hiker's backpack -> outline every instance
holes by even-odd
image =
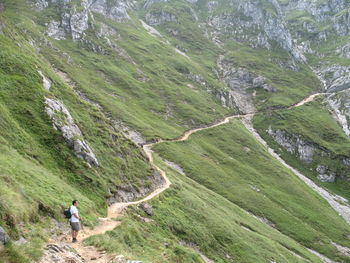
[[[72,215],[71,216],[70,208],[68,208],[64,210],[64,212],[65,218],[70,219]]]

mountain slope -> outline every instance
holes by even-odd
[[[225,0],[221,1],[191,0],[168,1],[164,0],[2,0],[0,4],[0,148],[0,225],[13,241],[0,250],[0,262],[27,262],[40,259],[44,242],[58,231],[54,226],[62,222],[62,211],[72,199],[79,198],[86,225],[96,225],[97,218],[106,214],[107,204],[139,199],[165,183],[158,171],[152,167],[142,147],[145,143],[176,138],[191,128],[202,127],[234,114],[259,112],[254,119],[254,125],[263,138],[290,164],[329,191],[348,199],[348,143],[349,31],[349,2],[345,0],[292,0]],[[117,254],[123,253],[146,262],[170,262],[203,262],[202,254],[217,262],[321,262],[305,246],[339,262],[348,262],[348,225],[326,202],[268,154],[239,122],[201,132],[185,142],[159,144],[153,149],[159,153],[157,163],[169,173],[174,186],[152,203],[155,211],[151,223],[140,222],[141,211],[135,207],[127,211],[121,227],[105,235],[91,238],[87,242]],[[298,108],[289,108],[316,91],[326,93],[323,98]],[[162,157],[180,164],[186,176],[166,168]],[[208,213],[202,208],[209,206]]]

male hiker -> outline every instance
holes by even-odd
[[[78,208],[77,210],[78,202],[77,200],[73,200],[72,202],[72,206],[70,208],[71,217],[70,219],[70,223],[72,230],[72,242],[77,242],[77,238],[78,232],[79,232],[81,227],[80,224],[80,219],[81,219],[78,214]]]

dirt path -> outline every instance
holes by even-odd
[[[121,203],[115,203],[108,208],[108,216],[105,218],[99,218],[99,224],[93,229],[84,229],[79,236],[80,241],[73,244],[70,243],[70,237],[68,234],[60,236],[54,240],[50,240],[43,258],[40,263],[62,262],[77,263],[85,262],[104,263],[111,263],[116,258],[102,251],[98,251],[95,247],[88,246],[84,246],[81,241],[94,235],[103,234],[108,231],[112,230],[120,224],[116,219],[121,216],[122,211],[127,207],[133,205],[137,205],[150,200],[157,196],[170,187],[171,183],[167,177],[165,172],[154,163],[152,151],[152,147],[157,144],[164,142],[163,140],[142,146],[147,156],[151,165],[160,172],[165,181],[164,185],[154,191],[143,199],[137,201]],[[267,144],[257,133],[254,129],[250,121],[255,113],[236,115],[230,116],[219,122],[209,126],[190,130],[186,132],[181,136],[172,140],[167,140],[167,142],[187,141],[191,135],[197,132],[217,127],[229,123],[230,119],[241,118],[245,125],[255,138],[259,140],[278,161],[291,170],[303,181],[327,200],[330,205],[342,216],[348,218],[347,222],[350,223],[350,209],[348,206],[340,205],[337,199],[322,188],[319,187],[310,180],[284,162],[272,149],[268,148]],[[312,101],[317,97],[326,93],[318,93],[309,96],[298,103],[289,108],[299,107],[307,103]],[[72,247],[77,252],[71,252]],[[121,260],[116,262],[125,262]]]
[[[309,96],[305,98],[301,101],[295,104],[290,107],[289,108],[289,109],[298,107],[302,106],[307,103],[312,101],[317,97],[322,95],[326,95],[328,93],[316,93],[314,94]]]

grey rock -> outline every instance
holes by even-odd
[[[247,69],[239,67],[235,67],[229,63],[225,62],[224,57],[220,56],[217,62],[217,65],[220,72],[221,78],[227,86],[228,90],[218,92],[215,94],[221,101],[224,106],[230,107],[237,106],[241,112],[246,113],[251,113],[256,111],[252,101],[252,97],[251,93],[248,89],[263,89],[269,92],[273,92],[277,90],[271,86],[267,83],[265,78],[247,70]]]
[[[0,225],[0,244],[5,244],[9,242],[10,240],[9,236],[8,235],[2,227]]]
[[[337,49],[336,52],[339,56],[346,58],[350,58],[350,45],[349,43]]]
[[[38,72],[42,78],[43,84],[43,88],[49,91],[51,87],[51,82],[48,78],[47,79],[41,71],[38,71]]]
[[[234,108],[236,106],[235,99],[232,93],[229,89],[225,90],[214,91],[214,95],[219,99],[222,105],[228,108]]]
[[[129,1],[123,0],[116,0],[112,1],[104,0],[97,0],[92,3],[90,7],[91,11],[102,14],[103,15],[117,22],[124,22],[130,20],[130,17],[128,13],[128,9],[132,7],[132,5]]]
[[[350,257],[350,248],[342,246],[334,242],[331,242],[333,246],[335,246],[340,254],[347,257]]]
[[[126,178],[121,177],[123,183],[117,187],[117,190],[115,190],[111,193],[111,197],[107,198],[107,203],[110,205],[117,202],[127,202],[138,199],[146,195],[162,185],[164,185],[165,181],[163,177],[156,171],[154,171],[151,176],[144,179],[140,179],[140,182],[138,183],[139,187],[137,189],[132,183],[128,182]]]
[[[337,93],[338,94],[333,94],[327,97],[327,101],[329,104],[332,114],[333,118],[337,121],[342,128],[344,132],[347,136],[350,136],[350,132],[349,123],[348,121],[350,117],[350,90],[345,90],[345,91]]]
[[[316,21],[324,21],[330,18],[331,18],[332,14],[334,14],[339,12],[346,7],[344,0],[330,0],[326,1],[304,0],[298,0],[294,1],[288,1],[286,5],[282,5],[282,7],[284,12],[295,11],[305,11],[307,12],[314,17]]]
[[[300,160],[305,163],[311,163],[313,160],[314,149],[313,146],[310,145],[305,142],[300,138],[298,138],[296,144],[297,142],[297,148]]]
[[[45,98],[45,103],[46,105],[45,110],[49,117],[52,121],[55,129],[60,131],[69,146],[72,147],[74,152],[76,156],[85,160],[89,166],[93,165],[98,166],[99,164],[95,155],[89,146],[88,143],[83,140],[83,136],[81,131],[74,121],[71,115],[66,107],[59,101],[49,98]]]
[[[218,1],[210,1],[207,3],[207,7],[209,12],[213,12],[218,6]]]
[[[37,11],[41,11],[48,7],[48,2],[45,0],[36,0],[34,3],[34,7]]]
[[[46,33],[48,36],[56,40],[64,40],[65,38],[65,32],[63,28],[61,26],[60,28],[60,23],[56,21],[51,21],[47,26]]]
[[[133,130],[120,120],[116,121],[117,120],[112,120],[113,126],[114,124],[115,129],[123,133],[124,136],[133,142],[137,145],[143,145],[146,143],[146,139],[138,132],[134,130]]]
[[[301,138],[299,136],[291,135],[287,134],[285,131],[277,129],[278,130],[273,130],[270,126],[267,132],[279,145],[280,145],[287,151],[290,153],[297,155],[302,162],[306,163],[310,163],[313,161],[314,147],[310,144],[306,142]]]
[[[194,72],[190,72],[187,76],[187,78],[195,82],[204,87],[207,85],[206,81],[204,79],[201,75],[193,73]]]
[[[167,164],[166,165],[170,167],[182,175],[185,175],[185,173],[181,166],[180,166],[177,164],[167,160],[165,160],[163,161]]]
[[[270,154],[279,161],[283,165],[290,170],[312,189],[322,196],[339,215],[342,216],[347,223],[350,224],[350,207],[347,205],[348,201],[342,197],[328,193],[324,188],[320,187],[311,180],[289,165],[272,149],[268,145],[266,141],[257,133],[252,124],[251,119],[247,118],[243,119],[243,123],[256,139],[264,145]]]
[[[327,166],[322,165],[318,164],[320,165],[317,165],[316,170],[319,174],[316,178],[322,182],[327,182],[331,183],[335,182],[336,177],[335,173],[330,172]]]
[[[348,89],[350,88],[350,67],[346,66],[337,65],[335,64],[336,65],[325,66],[317,70],[317,73],[324,79],[326,84],[327,92],[337,92]]]
[[[347,10],[343,10],[345,11],[341,13],[341,15],[334,16],[334,29],[336,33],[340,36],[346,36],[350,34],[350,14],[349,9]]]
[[[163,10],[160,11],[147,13],[145,17],[146,22],[150,25],[153,26],[162,24],[166,22],[177,22],[177,17],[173,14],[170,13]]]
[[[299,47],[294,43],[291,35],[286,25],[279,3],[271,0],[271,8],[275,10],[275,13],[271,12],[268,12],[261,6],[260,1],[252,0],[246,1],[239,1],[237,5],[237,9],[240,14],[227,12],[211,16],[208,23],[218,34],[228,35],[232,35],[235,40],[249,43],[254,47],[271,48],[273,42],[277,42],[282,48],[286,50],[299,62],[304,62],[306,59]]]
[[[317,179],[321,181],[322,182],[332,183],[335,182],[335,174],[331,174],[329,175],[325,174],[321,174],[317,176]]]
[[[154,36],[158,37],[162,37],[161,35],[154,27],[150,26],[143,21],[141,20],[139,21],[143,24],[142,25],[148,33]]]
[[[127,11],[132,5],[128,1],[118,0],[111,1],[105,0],[98,0],[94,1],[90,0],[84,0],[77,2],[72,6],[71,4],[72,0],[66,0],[59,3],[60,13],[60,21],[51,21],[47,26],[47,35],[57,40],[62,40],[66,38],[66,35],[70,35],[74,42],[84,39],[85,32],[89,27],[89,15],[93,16],[91,12],[100,13],[106,17],[118,22],[123,22],[129,20],[130,18]]]
[[[153,209],[151,205],[147,203],[142,203],[138,206],[149,216],[152,216],[153,214]]]
[[[66,262],[75,263],[84,263],[85,261],[80,254],[79,254],[71,247],[67,245],[63,244],[47,244],[45,248],[44,249],[43,255],[39,263],[68,263]]]
[[[316,171],[320,174],[325,174],[326,173],[328,168],[325,166],[321,165],[317,165]]]
[[[70,15],[69,22],[69,26],[67,31],[70,32],[72,37],[73,41],[76,41],[82,38],[84,31],[88,29],[88,10],[85,10],[81,12],[77,12],[74,8]]]
[[[161,3],[169,1],[167,0],[146,0],[144,6],[144,8],[148,8],[152,5],[157,3]]]

